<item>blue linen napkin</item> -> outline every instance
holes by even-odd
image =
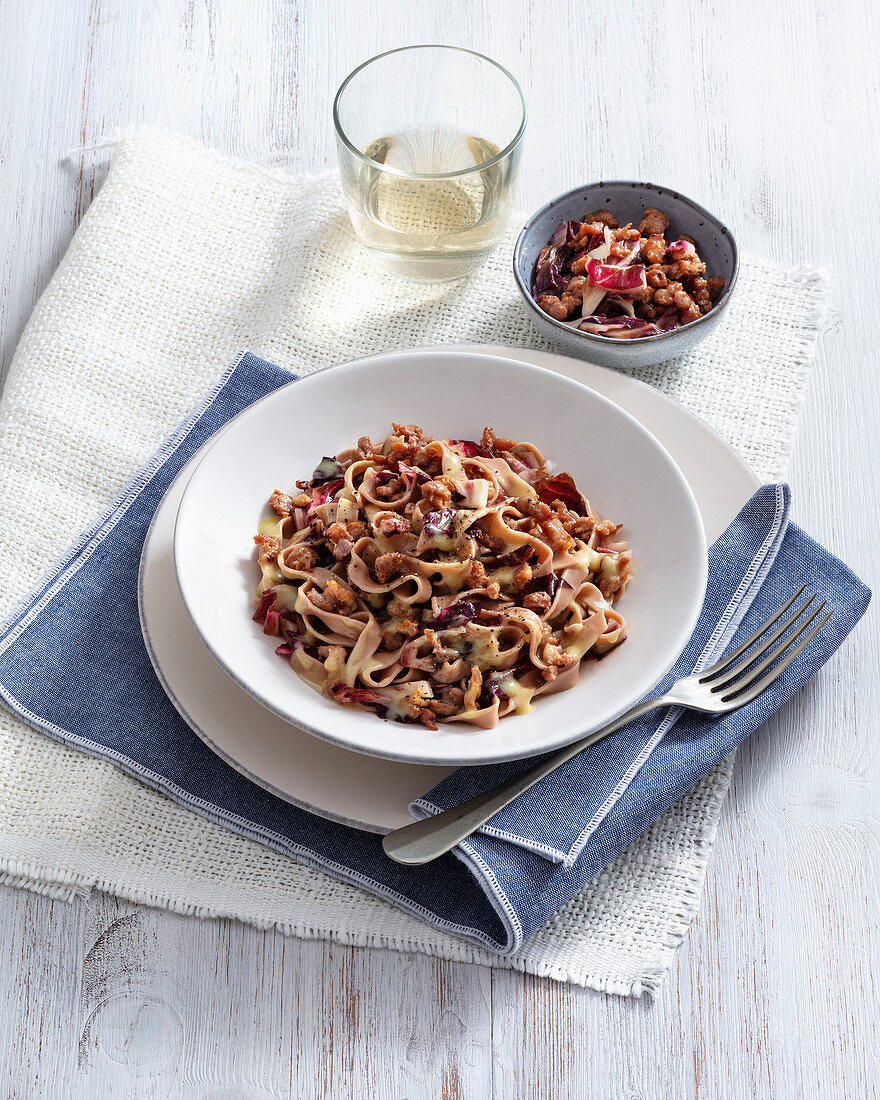
[[[749,706],[721,719],[674,711],[649,715],[588,750],[502,813],[486,830],[428,868],[404,868],[385,857],[378,836],[318,818],[261,789],[212,753],[179,716],[155,677],[140,631],[137,604],[137,573],[144,537],[164,492],[195,451],[236,413],[296,376],[245,352],[198,407],[144,466],[106,510],[0,626],[0,697],[8,708],[45,734],[109,761],[196,812],[303,862],[372,892],[436,926],[500,953],[510,953],[702,776],[791,697],[822,666],[863,614],[871,594],[851,570],[788,521],[788,489],[780,485],[761,488],[710,552],[710,583],[695,637],[660,688],[749,634],[805,579],[837,608],[831,622],[772,687]],[[415,813],[424,814],[465,799],[529,764],[521,761],[505,766],[461,769],[417,802]]]

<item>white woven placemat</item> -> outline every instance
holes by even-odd
[[[120,136],[107,179],[22,335],[0,407],[0,617],[4,616],[178,422],[242,347],[299,372],[389,348],[451,341],[545,347],[516,298],[508,268],[515,227],[482,270],[464,284],[417,288],[376,272],[354,243],[333,177],[295,180],[221,157],[177,135],[143,129]],[[231,916],[298,935],[428,953],[528,971],[628,996],[656,989],[698,905],[708,857],[729,778],[729,761],[717,768],[535,935],[516,957],[500,959],[430,928],[384,903],[214,825],[104,763],[49,741],[2,710],[0,714],[0,880],[66,898],[97,887],[132,900],[204,916]],[[714,424],[765,480],[782,473],[828,290],[822,273],[746,262],[726,321],[692,356],[639,374]]]

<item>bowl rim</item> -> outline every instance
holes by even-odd
[[[736,284],[739,271],[739,251],[735,236],[728,226],[706,208],[681,192],[649,181],[639,181],[623,179],[609,179],[581,185],[550,199],[529,217],[521,229],[513,250],[512,266],[515,281],[526,302],[540,319],[567,333],[571,333],[606,348],[610,345],[643,346],[660,341],[685,329],[692,330],[711,319],[716,320],[727,304]],[[555,319],[540,309],[532,296],[530,287],[525,285],[518,269],[518,262],[523,252],[526,235],[536,221],[554,205],[594,188],[614,185],[628,186],[634,189],[651,189],[661,195],[665,192],[675,199],[683,202],[712,223],[730,242],[733,253],[733,271],[723,292],[711,310],[696,320],[678,328],[656,334],[620,341],[611,340],[607,337],[583,331]]]
[[[486,354],[472,349],[462,350],[457,344],[395,349],[327,366],[292,380],[255,401],[233,417],[209,442],[193,468],[192,475],[181,497],[174,523],[172,555],[175,575],[183,603],[198,635],[214,659],[239,687],[280,718],[321,739],[356,752],[404,762],[454,767],[492,764],[526,758],[563,747],[588,731],[580,729],[576,736],[563,735],[539,747],[528,745],[513,752],[488,751],[485,755],[431,752],[427,749],[417,752],[366,745],[299,714],[295,717],[270,694],[238,670],[217,648],[212,634],[206,633],[190,598],[181,572],[178,530],[186,513],[185,503],[194,497],[214,446],[236,423],[250,420],[258,408],[270,402],[281,393],[314,377],[345,368],[368,372],[376,359],[391,359],[405,364],[415,354],[424,353],[455,356],[473,361],[490,359]],[[678,482],[688,509],[696,518],[696,529],[702,553],[697,555],[700,571],[700,578],[690,615],[681,629],[681,635],[658,666],[655,682],[659,682],[679,658],[692,635],[702,608],[708,576],[707,542],[700,511],[693,490],[678,465],[661,442],[639,419],[584,383],[533,363],[499,356],[491,356],[492,362],[506,364],[528,373],[551,376],[566,385],[586,390],[599,405],[608,405],[625,420],[632,421],[637,431],[649,437],[667,458],[674,479]],[[632,698],[615,707],[609,722],[633,704]]]

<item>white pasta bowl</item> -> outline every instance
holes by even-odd
[[[206,451],[181,498],[174,535],[175,568],[183,601],[204,644],[229,675],[267,709],[316,736],[366,754],[426,764],[473,765],[529,756],[557,748],[608,722],[649,692],[676,660],[691,635],[704,598],[708,555],[699,510],[687,482],[666,450],[637,420],[591,389],[554,372],[517,361],[450,349],[418,349],[379,355],[326,369],[278,390],[235,417]],[[536,697],[531,714],[505,716],[493,730],[442,721],[437,732],[419,725],[383,720],[370,711],[329,701],[298,676],[274,651],[276,642],[251,620],[259,572],[253,538],[274,488],[290,489],[297,479],[308,478],[321,457],[351,447],[362,434],[383,440],[392,422],[415,423],[437,438],[478,438],[487,424],[500,435],[534,443],[561,470],[568,470],[596,512],[620,524],[633,553],[632,581],[616,605],[627,621],[627,640],[601,661],[584,663],[580,682],[568,690]]]

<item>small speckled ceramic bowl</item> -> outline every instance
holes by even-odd
[[[735,286],[738,269],[738,251],[732,232],[703,207],[676,191],[649,183],[616,180],[595,183],[576,188],[548,202],[528,220],[518,238],[513,255],[514,276],[527,307],[542,334],[565,352],[603,366],[625,369],[635,369],[677,357],[690,350],[718,325]],[[670,218],[670,227],[665,236],[671,241],[684,234],[694,239],[700,257],[706,264],[707,276],[720,275],[726,280],[725,288],[710,312],[689,324],[657,335],[628,340],[618,340],[580,331],[555,320],[538,307],[531,294],[536,262],[541,251],[562,220],[583,220],[587,214],[600,209],[610,209],[621,224],[638,224],[649,206],[657,208]]]

